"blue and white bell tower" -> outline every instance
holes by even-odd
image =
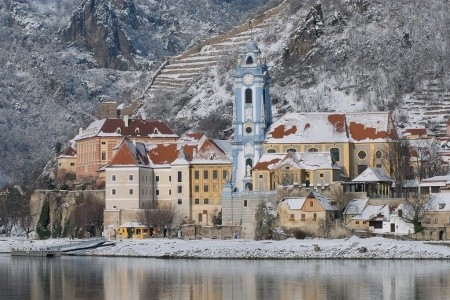
[[[261,53],[257,45],[253,40],[246,44],[245,49],[240,62],[238,63],[235,74],[235,100],[233,112],[233,119],[234,139],[232,143],[233,168],[232,172],[234,188],[238,191],[244,191],[253,190],[251,170],[259,159],[263,153],[262,144],[264,143],[266,131],[272,122],[271,107],[271,103],[269,93],[270,78],[267,65],[261,61]]]

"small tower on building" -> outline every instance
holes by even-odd
[[[233,119],[234,139],[232,143],[233,148],[232,152],[233,160],[233,173],[232,178],[235,191],[253,191],[251,170],[259,159],[263,152],[262,145],[264,143],[266,132],[272,121],[271,106],[269,91],[270,78],[267,65],[261,61],[261,53],[257,45],[254,41],[249,41],[246,46],[235,72],[235,99],[233,113]]]

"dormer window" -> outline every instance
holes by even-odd
[[[140,133],[140,129],[138,128],[136,128],[135,131],[136,134],[139,134]]]
[[[444,209],[446,205],[445,203],[439,203],[439,209]]]
[[[121,128],[120,127],[116,129],[116,133],[122,134],[121,133]]]
[[[246,60],[246,64],[253,64],[254,62],[253,57],[252,56],[248,56]]]
[[[157,128],[156,127],[153,131],[153,134],[159,134],[159,132]]]

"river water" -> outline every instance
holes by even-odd
[[[189,260],[175,259],[171,260],[140,258],[77,257],[43,258],[11,257],[7,255],[0,255],[0,299],[206,299],[398,299],[450,299],[450,261],[374,260]]]

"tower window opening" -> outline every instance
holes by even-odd
[[[245,94],[245,103],[248,104],[252,104],[252,90],[250,89],[246,89]]]
[[[246,64],[253,64],[254,62],[253,57],[252,56],[248,56],[246,60]]]

